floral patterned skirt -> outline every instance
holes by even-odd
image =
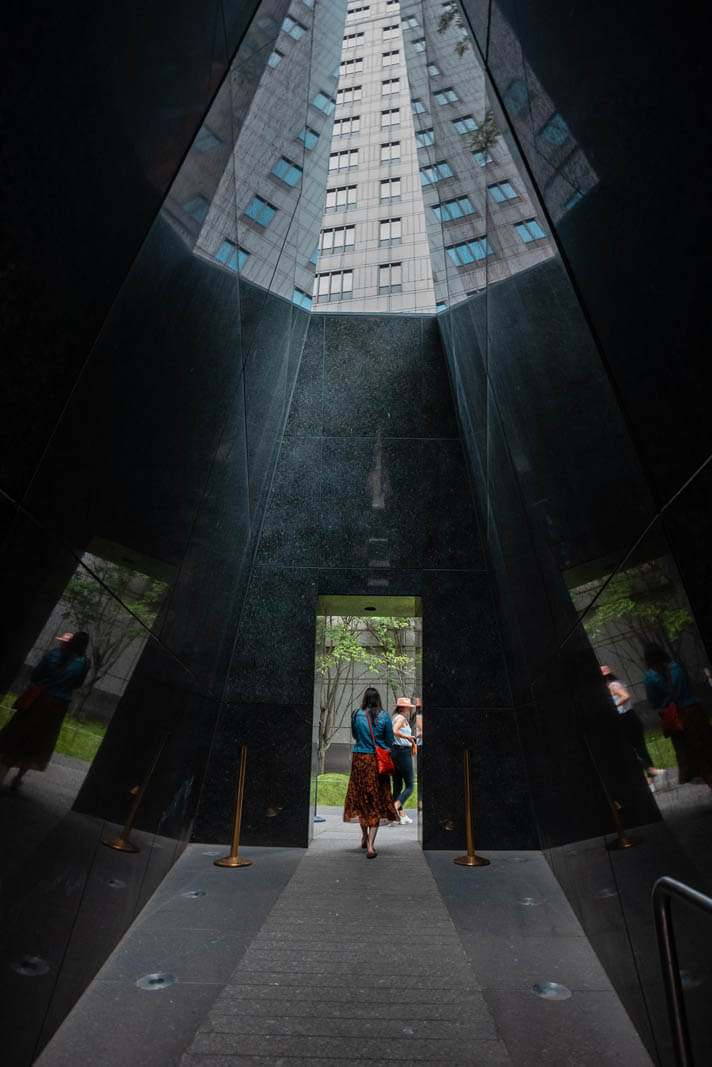
[[[390,777],[378,774],[375,754],[365,753],[353,753],[351,770],[345,802],[343,821],[363,823],[371,827],[399,821],[399,817],[395,808],[390,788]]]

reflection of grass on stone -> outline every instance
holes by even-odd
[[[318,779],[318,793],[317,802],[318,806],[330,806],[343,807],[349,778],[349,774],[332,772],[320,775]],[[417,803],[417,787],[411,796],[406,802],[405,808],[415,808]],[[312,806],[314,801],[314,790],[312,785],[311,798]]]
[[[93,760],[106,732],[107,724],[90,721],[81,722],[67,715],[62,726],[55,751],[90,763]],[[0,728],[4,726],[14,714],[13,705],[16,699],[16,693],[7,693],[0,703]]]

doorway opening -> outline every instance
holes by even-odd
[[[339,822],[342,816],[351,760],[351,714],[359,707],[365,688],[374,686],[379,692],[384,710],[393,718],[396,708],[406,715],[413,736],[417,738],[417,757],[414,761],[414,788],[403,808],[417,826],[419,837],[422,806],[422,606],[420,597],[398,596],[367,596],[321,596],[317,605],[310,811],[310,823]]]

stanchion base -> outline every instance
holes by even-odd
[[[121,837],[117,838],[103,839],[103,844],[117,850],[133,853],[137,853],[141,850],[129,841]]]
[[[624,835],[606,844],[606,849],[610,851],[626,849],[642,843],[642,839],[634,836]]]
[[[252,861],[238,856],[229,855],[217,860],[213,861],[215,866],[232,868],[241,867],[252,865]]]
[[[490,864],[491,860],[475,855],[472,856],[468,855],[458,857],[453,860],[454,864],[470,867],[486,866]]]

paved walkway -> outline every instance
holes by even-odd
[[[327,821],[315,826],[315,840],[310,850],[243,849],[255,866],[234,872],[213,867],[214,847],[190,847],[37,1061],[38,1067],[100,1062],[108,1067],[226,1067],[238,1064],[304,1065],[488,1064],[618,1067],[650,1067],[650,1060],[540,853],[490,853],[492,866],[473,870],[454,866],[451,853],[422,853],[413,826],[381,829],[377,839],[378,858],[368,861],[360,848],[360,829],[341,824],[338,812],[323,808]],[[532,984],[544,981],[562,982],[573,996],[552,1002],[533,995]],[[143,991],[136,982],[148,972],[166,972],[176,983]]]

